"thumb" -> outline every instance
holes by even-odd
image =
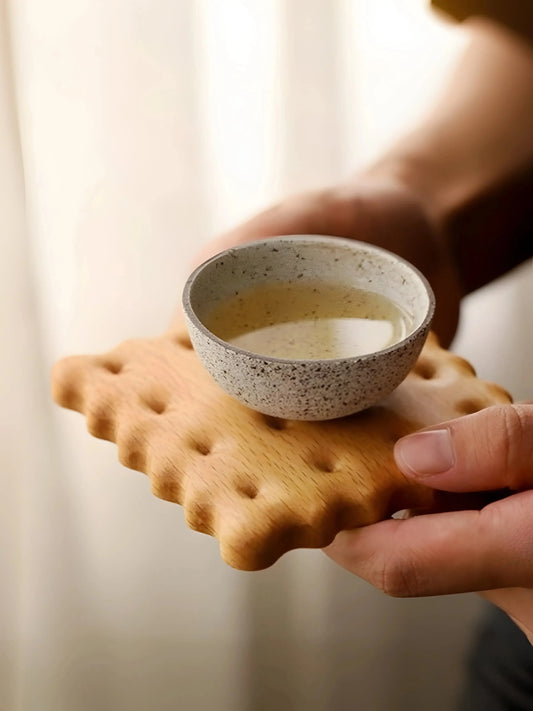
[[[491,407],[477,413],[446,422],[400,439],[395,445],[394,454],[398,466],[407,477],[416,479],[431,487],[450,492],[484,491],[505,488],[516,490],[533,486],[533,404],[517,404]]]

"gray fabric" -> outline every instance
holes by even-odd
[[[526,637],[507,615],[498,609],[491,607],[483,622],[475,641],[468,660],[468,675],[457,711],[531,711],[533,707],[533,649]]]

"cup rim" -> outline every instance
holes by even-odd
[[[365,361],[397,350],[403,345],[416,339],[417,335],[431,323],[434,316],[436,301],[432,287],[423,273],[409,261],[391,251],[373,244],[350,238],[324,235],[282,235],[254,240],[223,250],[209,258],[195,268],[187,279],[182,292],[182,306],[186,315],[197,329],[209,338],[228,350],[247,357],[277,364],[317,365],[326,363],[331,365]],[[403,264],[418,277],[428,297],[428,307],[425,315],[420,324],[400,340],[385,348],[360,355],[336,358],[320,359],[299,359],[281,358],[250,351],[234,345],[222,339],[208,329],[197,315],[191,303],[191,291],[196,280],[200,273],[212,263],[227,255],[244,250],[254,245],[269,245],[286,242],[305,242],[328,243],[331,239],[340,245],[344,245],[363,251],[384,254]]]

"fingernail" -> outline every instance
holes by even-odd
[[[404,473],[421,478],[445,472],[452,468],[455,463],[455,454],[449,429],[439,429],[412,434],[401,439],[395,444],[394,453],[397,463]]]

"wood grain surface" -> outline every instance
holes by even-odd
[[[205,371],[193,351],[186,330],[181,326],[157,338],[126,341],[104,355],[67,357],[55,365],[52,372],[52,394],[58,405],[84,413],[90,434],[117,443],[119,461],[125,466],[148,474],[154,495],[183,506],[187,524],[193,529],[217,537],[223,560],[235,568],[251,571],[268,567],[288,550],[300,547],[322,547],[330,543],[340,530],[371,524],[405,508],[435,509],[440,505],[433,490],[408,482],[395,465],[392,452],[395,440],[417,429],[510,400],[510,396],[500,387],[478,379],[467,361],[441,348],[431,334],[413,371],[392,395],[373,408],[353,416],[326,422],[283,421],[254,412],[226,395]]]

